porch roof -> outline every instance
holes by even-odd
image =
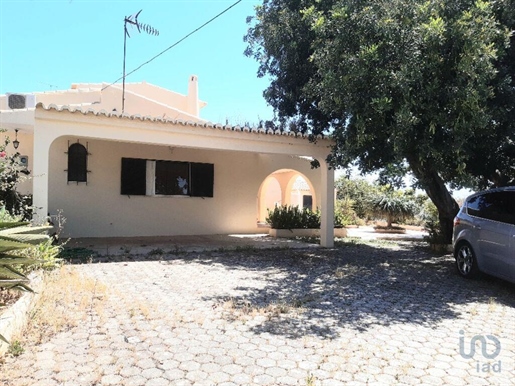
[[[226,131],[242,132],[284,136],[303,138],[309,138],[308,134],[299,133],[268,129],[262,127],[258,128],[244,126],[214,123],[210,122],[189,120],[187,121],[155,116],[145,116],[138,114],[128,114],[115,111],[109,112],[105,110],[98,111],[91,108],[83,108],[82,106],[62,105],[37,103],[36,108],[41,108],[48,111],[53,110],[60,112],[81,113],[85,115],[104,116],[102,117],[125,119],[145,121],[167,123],[178,125],[196,127],[210,129],[218,129]],[[324,136],[318,134],[317,139],[324,139]]]

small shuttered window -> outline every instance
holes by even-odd
[[[67,171],[68,175],[68,182],[87,182],[87,163],[88,151],[85,146],[79,143],[75,143],[70,145],[68,149],[68,167]]]

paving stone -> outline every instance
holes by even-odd
[[[198,370],[193,370],[195,371],[189,371],[186,376],[187,379],[195,383],[198,382],[200,382],[207,379],[208,378],[208,374],[202,371]]]
[[[318,368],[318,364],[315,362],[307,361],[303,361],[298,364],[298,368],[309,371],[310,370],[314,370]]]
[[[140,375],[142,371],[140,368],[133,366],[128,366],[122,368],[119,373],[122,377],[126,378],[131,377],[136,375]]]
[[[428,375],[421,377],[420,380],[422,383],[434,385],[439,384],[443,384],[443,380],[442,377],[430,375]]]
[[[222,355],[214,358],[214,362],[222,366],[226,365],[233,364],[234,360],[235,359],[231,357],[226,355]]]
[[[121,383],[123,378],[119,375],[111,374],[102,377],[101,382],[102,385],[118,385]]]
[[[213,382],[215,384],[226,382],[230,380],[230,375],[227,373],[220,371],[217,371],[213,372],[207,372],[209,381]]]
[[[243,367],[235,364],[230,364],[232,365],[226,365],[222,367],[221,371],[222,371],[230,375],[232,375],[241,374],[243,370]]]
[[[346,383],[337,380],[331,379],[326,379],[321,382],[322,386],[344,386],[345,384]]]
[[[286,359],[278,361],[276,361],[278,367],[285,368],[283,369],[289,370],[297,367],[297,363],[294,361]]]
[[[59,385],[60,382],[57,381],[52,379],[49,379],[41,381],[37,381],[34,383],[22,383],[23,386],[29,386],[27,385],[34,386],[55,386]]]
[[[56,366],[57,362],[56,360],[52,359],[46,359],[44,360],[38,361],[37,364],[38,368],[39,368],[43,370],[47,369],[50,370],[54,368]]]
[[[136,362],[135,366],[136,366],[143,370],[147,369],[152,368],[156,365],[155,364],[153,360],[148,358],[144,358],[146,359],[142,359]]]
[[[255,365],[251,365],[244,368],[244,373],[253,376],[263,374],[264,374],[264,368],[260,366]]]
[[[289,385],[293,386],[294,385],[298,385],[298,379],[288,376],[277,377],[277,383],[280,385]]]
[[[179,380],[185,377],[186,372],[179,369],[172,369],[170,370],[165,370],[163,374],[163,378],[173,381]]]
[[[256,360],[256,365],[262,367],[267,368],[271,367],[275,367],[277,364],[278,363],[274,360],[269,358],[260,358]]]
[[[167,255],[157,260],[151,256],[111,257],[104,263],[72,266],[80,275],[97,280],[109,288],[101,315],[76,312],[79,322],[67,331],[57,333],[38,346],[27,342],[25,353],[17,358],[7,357],[5,365],[0,365],[0,384],[11,385],[80,386],[97,384],[146,385],[305,385],[310,373],[318,386],[347,385],[394,385],[442,384],[513,385],[513,369],[515,354],[515,308],[506,284],[495,281],[462,281],[456,286],[456,276],[452,273],[452,255],[434,256],[411,244],[363,246],[350,243],[332,250],[269,251],[265,253],[241,252],[206,254],[200,253]],[[503,372],[480,373],[476,370],[477,357],[468,361],[459,355],[458,326],[464,326],[466,340],[476,335],[493,334],[501,340]],[[290,298],[316,298],[304,304],[303,308],[273,317],[263,311],[243,315],[237,307],[246,302],[264,311],[269,304],[282,302]],[[334,276],[338,268],[347,273],[344,281]],[[147,304],[148,312],[137,311],[136,303]]]
[[[247,355],[253,358],[257,359],[261,358],[265,358],[266,357],[266,353],[262,351],[258,350],[252,350],[247,353]]]
[[[260,385],[270,385],[274,383],[274,378],[271,376],[265,374],[261,374],[254,377],[253,380],[254,383]]]
[[[141,372],[141,376],[142,376],[150,380],[150,379],[157,378],[161,377],[163,373],[163,370],[156,368],[148,368],[150,369],[146,369]]]
[[[148,379],[138,375],[134,376],[131,376],[127,378],[124,379],[123,384],[129,386],[143,386],[147,384],[148,380]]]

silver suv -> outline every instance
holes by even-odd
[[[467,198],[454,220],[453,246],[457,269],[461,276],[468,278],[476,277],[483,272],[515,283],[515,186],[499,188],[477,193]]]

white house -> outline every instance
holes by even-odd
[[[20,186],[20,190],[33,194],[36,220],[61,210],[66,219],[65,234],[72,237],[112,237],[244,233],[262,232],[258,225],[266,214],[266,189],[272,179],[281,187],[283,202],[288,205],[295,182],[300,175],[309,187],[313,207],[320,207],[322,214],[321,245],[331,247],[333,243],[334,175],[324,161],[330,151],[331,140],[320,138],[314,144],[302,135],[254,128],[214,124],[200,118],[200,109],[207,104],[198,99],[198,81],[196,75],[189,78],[188,95],[182,95],[144,82],[126,84],[124,112],[121,111],[122,89],[119,85],[95,84],[73,84],[69,90],[23,94],[8,94],[0,96],[0,127],[7,130],[11,140],[17,136],[19,144],[17,151],[24,156],[32,178]],[[315,158],[322,164],[319,169],[311,169],[309,159]]]

